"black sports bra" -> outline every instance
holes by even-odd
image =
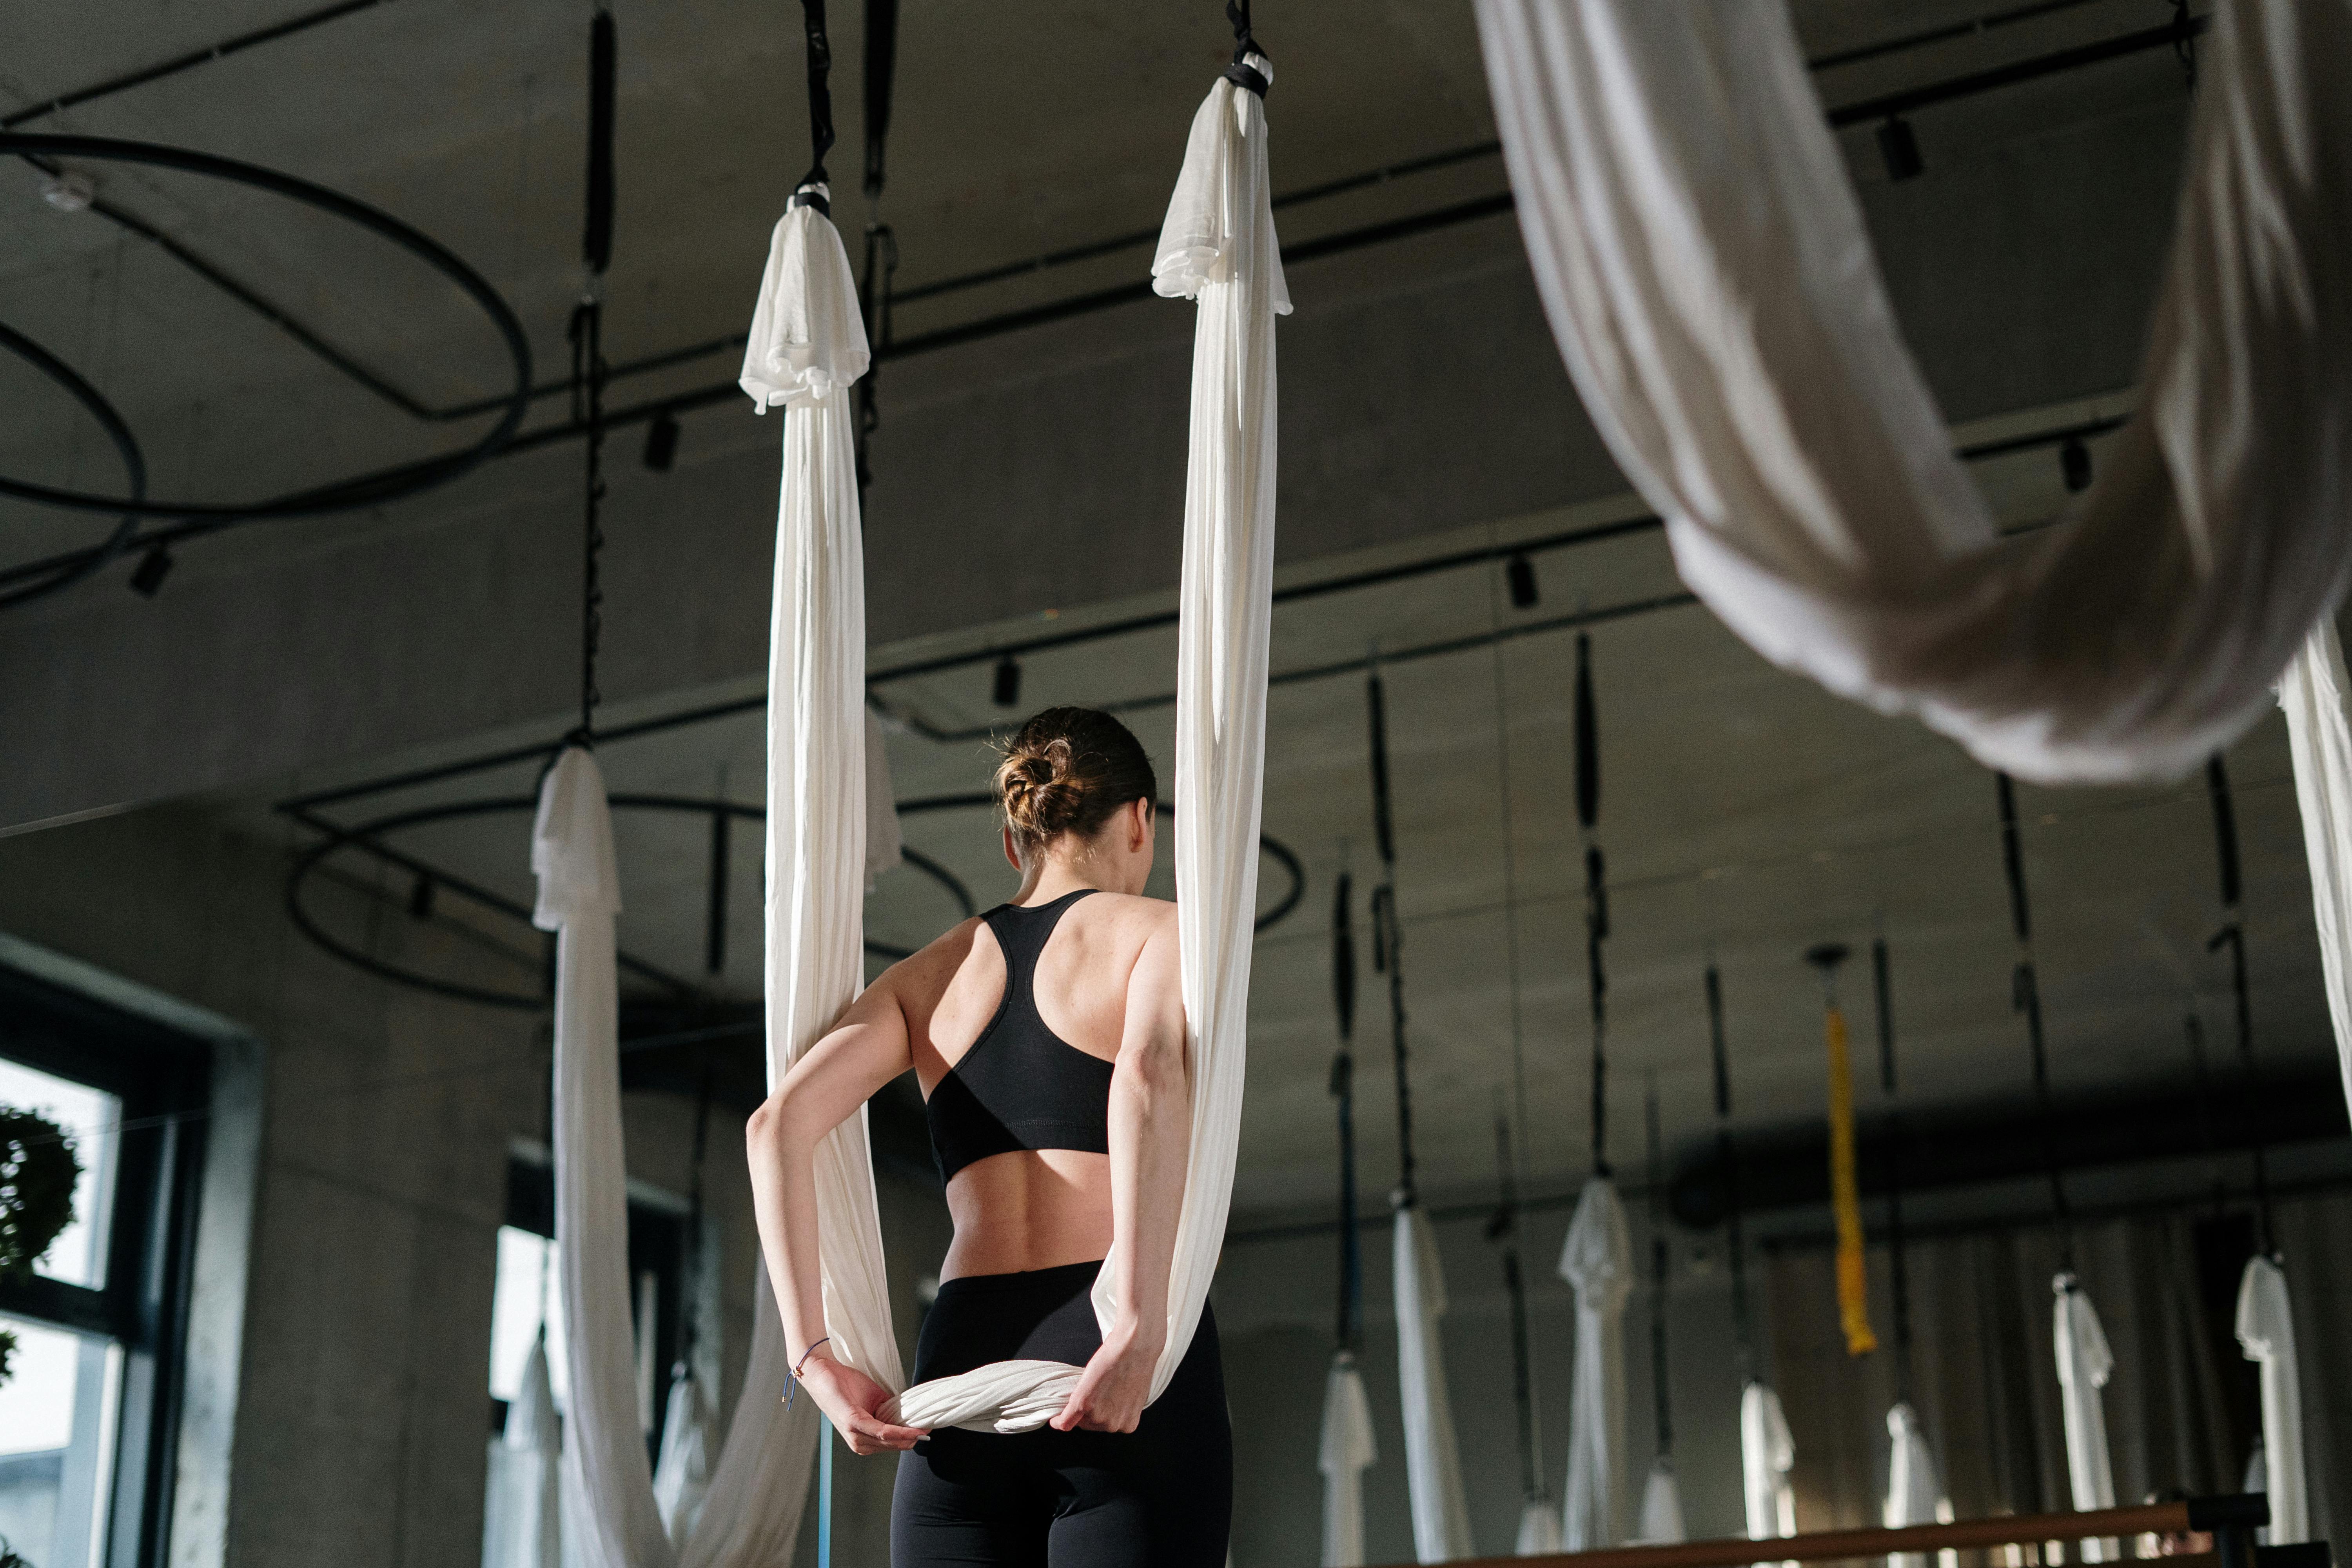
[[[1051,1149],[1108,1153],[1108,1111],[1113,1064],[1059,1039],[1037,1011],[1034,987],[1036,963],[1061,918],[1074,902],[1096,889],[1080,889],[1038,907],[999,906],[983,916],[1002,952],[1006,966],[1004,994],[993,1017],[973,1043],[933,1088],[924,1110],[942,1181],[978,1160],[1007,1152]]]

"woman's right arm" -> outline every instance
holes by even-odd
[[[877,1413],[888,1391],[828,1353],[823,1308],[814,1158],[820,1141],[912,1063],[908,1033],[899,1004],[886,978],[867,989],[848,1007],[834,1028],[803,1054],[747,1124],[747,1146],[757,1223],[789,1354],[799,1367],[799,1381],[857,1454],[911,1447],[923,1432],[884,1421]]]

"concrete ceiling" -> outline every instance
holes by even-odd
[[[1611,1154],[1638,1162],[1642,1086],[1654,1073],[1670,1142],[1710,1125],[1702,968],[1721,963],[1742,1123],[1790,1124],[1820,1115],[1819,993],[1798,955],[1817,940],[1891,942],[1909,1104],[1981,1102],[2025,1081],[1990,778],[1947,743],[1772,671],[1701,610],[1682,606],[1596,626],[1612,905]],[[1514,611],[1492,562],[1286,605],[1276,621],[1277,672],[1386,654],[1423,1182],[1466,1194],[1491,1182],[1495,1108],[1523,1099],[1532,1168],[1556,1186],[1589,1163],[1580,842],[1570,800],[1571,633],[1559,628],[1423,658],[1412,649],[1679,591],[1654,532],[1538,553],[1542,604]],[[501,597],[547,573],[509,516],[569,538],[577,453],[516,458],[383,516],[244,528],[188,550],[181,572],[226,607],[314,623],[284,652],[214,670],[219,752],[176,787],[227,787],[243,813],[284,793],[551,732],[571,656]],[[549,376],[576,292],[584,5],[398,0],[35,125],[181,142],[305,174],[394,212],[465,256],[516,306]],[[1906,327],[1963,441],[2043,429],[2122,408],[2157,249],[2102,250],[2103,235],[2163,233],[2184,102],[2178,65],[2162,52],[1930,110],[1916,121],[1931,176],[1889,187],[1865,128],[1848,146]],[[1634,514],[1566,395],[1538,318],[1430,323],[1349,377],[1325,343],[1458,276],[1528,295],[1515,235],[1502,219],[1325,265],[1285,342],[1308,344],[1285,408],[1286,582],[1315,581]],[[884,374],[873,573],[879,668],[1167,607],[1167,538],[1106,527],[1121,504],[1156,519],[1181,467],[1129,461],[1130,430],[1074,416],[1002,463],[989,417],[1155,354],[1151,398],[1181,397],[1183,320],[1140,307],[1091,327],[1016,334]],[[971,6],[905,6],[887,201],[908,287],[1154,225],[1192,107],[1229,47],[1215,8]],[[279,489],[425,454],[477,427],[413,422],[100,219],[49,213],[25,171],[0,176],[0,315],[81,366],[143,434],[158,490],[209,498]],[[709,1],[621,6],[620,198],[608,348],[624,361],[740,331],[769,225],[807,153],[794,8]],[[2226,1045],[2207,809],[2197,788],[2022,794],[2056,1079],[2085,1092],[2180,1077],[2183,1006],[2199,1005]],[[1239,1205],[1264,1213],[1321,1201],[1331,1185],[1328,910],[1336,870],[1372,877],[1360,673],[1282,684],[1274,695],[1265,826],[1306,864],[1303,902],[1259,941]],[[616,443],[612,596],[615,721],[756,691],[767,426],[689,423],[689,458],[667,480],[642,474]],[[262,289],[416,396],[450,403],[497,391],[495,344],[462,300],[377,243],[237,190],[130,167],[97,167],[101,190]],[[1492,136],[1468,6],[1299,0],[1258,8],[1277,67],[1278,188],[1293,190]],[[2327,1037],[2283,735],[2267,721],[2234,754],[2264,1048],[2315,1058]],[[728,966],[703,977],[709,827],[697,818],[625,817],[625,944],[721,998],[756,994],[757,833],[736,835]],[[289,15],[267,3],[76,7],[38,0],[0,24],[0,104],[29,103]],[[378,721],[416,693],[328,652],[342,607],[300,604],[289,559],[380,587],[375,640],[396,641],[425,595],[469,598],[470,632],[429,724]],[[879,686],[901,799],[978,789],[988,759],[970,732],[998,722],[985,660]],[[1836,104],[2165,21],[2157,0],[2088,3],[1821,73]],[[1028,657],[1022,701],[1121,703],[1156,756],[1168,758],[1172,638],[1149,630]],[[761,727],[753,712],[607,747],[615,790],[759,798]],[[98,437],[16,367],[0,362],[0,464],[26,478],[106,487],[114,478]],[[42,605],[8,657],[39,655],[58,704],[128,637],[164,683],[180,642],[126,630],[125,595]],[[1501,191],[1490,156],[1285,212],[1292,243]],[[1990,0],[1802,0],[1797,24],[1816,57],[1970,18]],[[902,336],[1133,280],[1139,250],[908,306]],[[523,819],[508,816],[420,828],[400,846],[513,898],[527,897]],[[1388,431],[1421,398],[1478,450],[1462,508],[1432,505]],[[861,229],[858,8],[835,5],[837,223]],[[978,812],[910,816],[908,837],[988,903],[1008,885]],[[1393,1172],[1383,1001],[1368,972],[1360,1011],[1367,1187]],[[876,889],[868,930],[912,945],[957,912],[937,882],[903,869]],[[2053,456],[2040,449],[1977,467],[2005,519],[2032,524],[2063,503]],[[233,725],[269,706],[350,713],[286,755],[242,757]],[[93,538],[92,523],[0,506],[0,565]],[[339,808],[347,817],[530,789],[528,764]],[[723,351],[624,384],[632,402],[729,379]],[[693,583],[704,518],[736,514],[750,548]],[[985,590],[945,563],[1010,513]],[[1429,392],[1417,361],[1468,358],[1465,391]],[[432,552],[464,533],[488,542],[462,582]],[[1536,365],[1540,397],[1499,371],[1482,400],[1477,363]],[[1038,487],[1089,497],[1050,518],[1022,514]],[[2060,193],[2095,187],[2114,208],[2086,215]],[[569,577],[543,592],[559,627]]]

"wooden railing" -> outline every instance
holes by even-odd
[[[2210,1498],[2102,1510],[2021,1515],[1895,1529],[1856,1529],[1811,1532],[1767,1541],[1740,1538],[1622,1547],[1534,1558],[1507,1557],[1465,1561],[1454,1568],[1747,1568],[1753,1563],[1813,1563],[2061,1542],[2210,1532],[2217,1547],[2212,1554],[2168,1558],[2175,1568],[2326,1568],[2330,1561],[2326,1546],[2263,1549],[2258,1565],[2251,1532],[2269,1521],[2267,1500],[2257,1494]]]

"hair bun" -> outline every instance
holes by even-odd
[[[1090,837],[1118,809],[1136,799],[1156,799],[1156,781],[1148,758],[1129,731],[1113,716],[1093,710],[1058,707],[1034,717],[1004,748],[994,780],[1007,826],[1024,853],[1049,844],[1070,832]]]

